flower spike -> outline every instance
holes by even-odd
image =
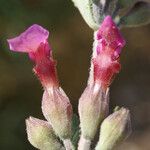
[[[118,28],[117,27],[110,16],[107,16],[102,23],[98,31],[95,32],[94,42],[93,57],[91,63],[91,69],[90,73],[89,80],[87,87],[84,91],[79,100],[79,105],[78,107],[80,119],[81,134],[80,141],[78,147],[79,150],[84,148],[85,150],[90,149],[91,142],[94,138],[99,127],[103,119],[108,115],[109,107],[109,86],[115,74],[119,72],[121,66],[119,62],[119,57],[121,52],[121,48],[125,45],[125,41],[121,35]],[[88,145],[88,148],[83,146]]]

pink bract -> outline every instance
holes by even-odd
[[[41,42],[42,43],[45,43],[49,35],[49,32],[47,30],[40,26],[36,24],[34,24],[21,34],[18,37],[10,39],[8,41],[10,48],[12,51],[23,52],[27,52],[27,53],[31,52],[35,52],[39,46]]]

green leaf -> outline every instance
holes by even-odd
[[[99,26],[103,20],[105,15],[104,14],[106,4],[106,0],[100,1],[102,0],[89,0],[91,1],[92,13],[93,18],[97,25]]]
[[[118,15],[122,17],[123,16],[127,14],[134,6],[136,4],[139,2],[150,2],[150,0],[118,0],[117,7],[117,14],[115,15]]]
[[[78,8],[82,16],[86,22],[93,30],[97,30],[99,26],[95,21],[93,17],[92,6],[93,2],[90,0],[72,0],[77,8]]]
[[[150,2],[150,0],[118,0],[118,3],[121,8],[130,7],[134,5],[138,2]]]
[[[120,19],[119,25],[122,27],[122,26],[125,27],[135,27],[148,24],[149,22],[150,24],[150,4],[148,3],[138,3],[140,4],[135,5],[135,7],[126,15]]]

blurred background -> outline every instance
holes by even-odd
[[[33,64],[29,61],[28,56],[24,54],[10,52],[8,46],[6,39],[14,37],[23,31],[32,24],[36,23],[46,28],[50,31],[50,36],[49,41],[53,49],[53,53],[58,62],[57,67],[60,81],[63,88],[67,94],[69,96],[75,112],[77,113],[78,98],[79,98],[86,85],[88,74],[88,69],[90,64],[90,60],[93,37],[93,32],[86,24],[81,17],[78,11],[70,0],[0,0],[0,150],[34,150],[34,149],[27,140],[25,128],[25,119],[31,115],[38,118],[43,118],[41,111],[41,99],[43,90],[37,79],[32,72],[32,68]],[[132,133],[128,140],[120,146],[120,150],[150,150],[150,68],[150,25],[141,27],[135,28],[127,28],[122,30],[122,32],[127,41],[126,47],[124,49],[121,57],[122,69],[120,73],[116,78],[111,87],[111,102],[110,113],[116,105],[127,107],[130,109],[132,117]]]

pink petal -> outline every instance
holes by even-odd
[[[94,79],[96,82],[100,82],[100,84],[104,87],[106,87],[110,85],[113,78],[116,73],[119,73],[121,67],[120,63],[116,60],[117,61],[112,61],[110,56],[106,54],[104,53],[106,52],[102,52],[101,54],[94,59],[93,58],[94,70]]]
[[[119,56],[121,51],[122,50],[118,50],[120,49],[125,45],[125,41],[121,34],[120,33],[119,29],[118,28],[110,16],[106,16],[98,31],[97,36],[97,40],[100,41],[104,42],[115,51],[115,49],[118,54]]]
[[[31,60],[35,62],[36,65],[35,65],[34,69],[33,69],[36,75],[37,75],[41,82],[44,87],[53,85],[57,86],[58,84],[56,72],[56,63],[53,59],[51,54],[51,50],[49,46],[48,42],[44,42],[46,43],[41,43],[36,51],[37,52],[29,52],[29,56]]]
[[[24,32],[17,37],[15,38],[9,39],[8,42],[11,50],[21,52],[27,52],[27,53],[31,52],[35,52],[39,46],[41,42],[45,43],[49,35],[49,32],[45,29],[42,27],[38,25],[35,24],[30,27]]]

